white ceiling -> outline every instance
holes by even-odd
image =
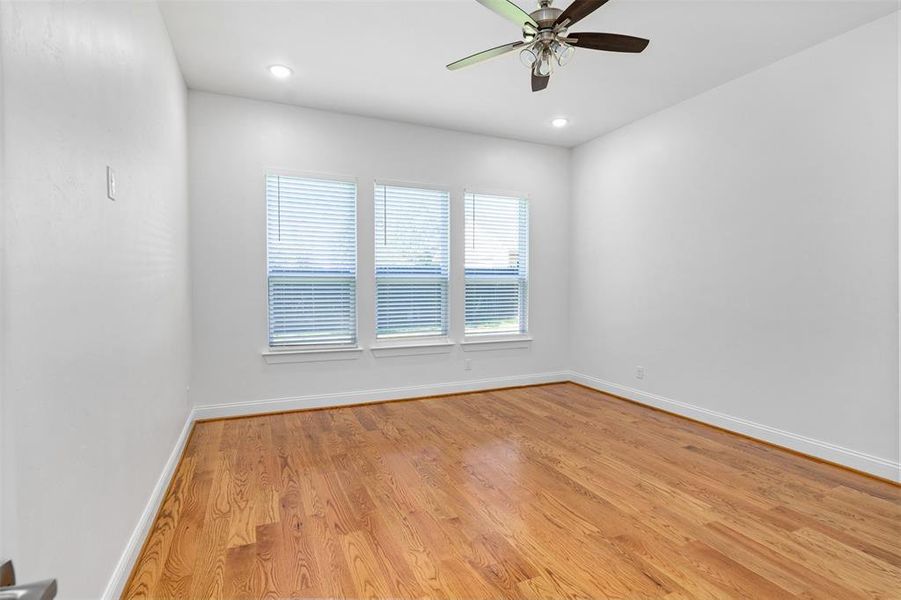
[[[473,0],[330,1],[163,1],[160,5],[189,88],[565,146],[576,145],[898,9],[897,0],[612,0],[572,29],[614,32],[648,37],[652,42],[644,53],[635,55],[578,50],[571,64],[555,73],[546,92],[531,93],[528,72],[514,53],[454,73],[446,70],[443,65],[470,54],[521,38],[518,29]],[[275,80],[265,68],[275,62],[291,66],[296,74],[288,80]],[[572,124],[563,130],[552,129],[550,119],[556,116],[567,116]],[[519,6],[532,11],[533,3],[521,0]],[[558,0],[561,9],[569,0]]]

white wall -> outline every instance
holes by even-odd
[[[2,28],[5,178],[4,348],[3,481],[9,485],[3,516],[7,546],[22,580],[58,577],[61,598],[97,599],[105,586],[143,510],[188,414],[189,338],[186,171],[186,91],[155,3],[5,2],[0,5]],[[112,165],[118,175],[119,197],[114,203],[106,198],[105,166]]]
[[[571,330],[573,367],[596,385],[887,476],[899,477],[898,232],[898,15],[891,15],[814,47],[576,148],[573,167]],[[646,379],[635,379],[636,365],[646,367]]]
[[[194,403],[204,405],[265,400],[309,395],[461,382],[557,371],[566,367],[567,337],[567,305],[568,150],[493,138],[191,91],[189,95],[189,146],[194,334],[194,367],[191,394]],[[472,371],[464,371],[463,353],[458,347],[449,355],[377,358],[366,352],[358,360],[310,363],[267,364],[260,353],[267,345],[267,323],[264,173],[270,167],[306,172],[346,175],[358,178],[358,240],[359,332],[364,347],[372,341],[374,328],[373,199],[374,178],[446,185],[452,189],[452,223],[462,224],[462,190],[466,188],[528,193],[531,203],[531,265],[530,332],[534,338],[531,348],[472,353]],[[462,227],[452,227],[452,298],[459,301],[462,281]],[[463,307],[452,303],[452,337],[460,338]]]
[[[3,475],[9,470],[12,464],[10,460],[10,449],[7,445],[8,439],[6,432],[8,421],[5,415],[4,403],[5,375],[5,362],[4,358],[5,342],[5,274],[6,268],[5,235],[0,235],[0,559],[7,556],[11,534],[7,534],[7,507],[12,501],[7,497],[11,490]],[[4,145],[2,141],[4,137],[4,108],[3,45],[0,42],[0,233],[4,232],[5,202],[4,188],[5,176]]]

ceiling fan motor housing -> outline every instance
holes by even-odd
[[[550,6],[550,0],[542,0],[539,8],[530,14],[533,20],[538,23],[539,31],[548,30],[552,30],[558,18],[562,14],[563,10]]]

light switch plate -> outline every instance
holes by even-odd
[[[111,167],[107,165],[107,195],[110,200],[116,200],[116,178],[115,173]]]

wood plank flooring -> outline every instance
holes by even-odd
[[[568,383],[428,399],[198,423],[123,598],[187,599],[374,598],[521,599],[572,598],[690,599],[901,598],[901,488]]]

